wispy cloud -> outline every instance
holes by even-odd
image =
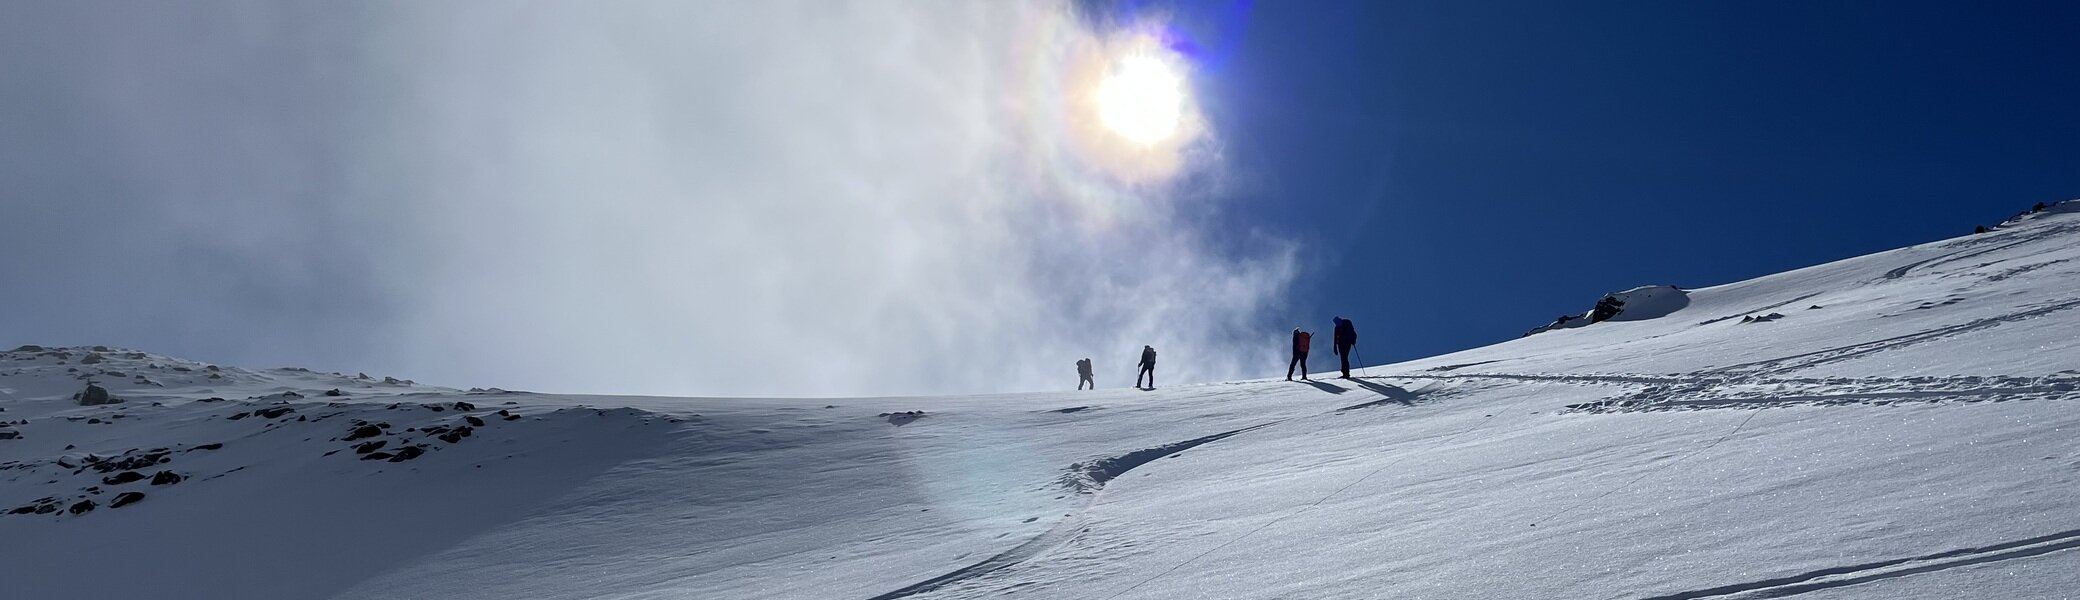
[[[1146,43],[1129,30],[1098,30],[1060,4],[947,2],[473,3],[386,4],[321,35],[282,35],[342,16],[337,6],[276,7],[199,19],[248,23],[247,30],[213,32],[234,42],[192,42],[226,54],[285,53],[307,59],[228,76],[252,89],[223,106],[161,102],[134,91],[89,91],[98,111],[133,115],[126,127],[163,127],[165,120],[216,118],[270,143],[253,148],[231,133],[156,132],[153,144],[220,140],[231,148],[83,169],[69,177],[125,176],[131,171],[223,173],[192,195],[149,184],[122,193],[174,214],[210,213],[272,229],[247,236],[210,227],[141,233],[243,262],[285,263],[293,268],[265,268],[267,295],[289,296],[278,317],[247,327],[225,317],[245,295],[188,294],[182,286],[223,284],[203,278],[151,288],[223,327],[207,332],[153,329],[196,348],[195,335],[270,339],[234,352],[266,353],[294,343],[250,329],[306,318],[339,341],[337,349],[285,352],[342,369],[364,364],[442,382],[568,391],[745,395],[961,392],[1069,387],[1075,358],[1094,357],[1103,384],[1125,385],[1141,344],[1158,346],[1163,383],[1267,373],[1280,335],[1257,327],[1296,275],[1290,242],[1215,229],[1194,215],[1219,203],[1219,135],[1194,114],[1178,137],[1145,147],[1102,131],[1088,97],[1118,55]],[[153,262],[49,257],[50,268],[157,269]],[[297,314],[293,298],[366,298],[346,309]],[[251,107],[284,104],[317,122],[250,120]],[[84,319],[174,318],[163,312]]]

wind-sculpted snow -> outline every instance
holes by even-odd
[[[37,348],[0,355],[0,509],[0,555],[11,598],[911,598],[1727,598],[2057,597],[2079,587],[2080,383],[2080,216],[2061,210],[2009,222],[1997,230],[1683,293],[1684,303],[1663,316],[1555,330],[1486,348],[1358,371],[1361,377],[967,397],[786,400],[568,396],[433,388],[380,377],[210,365],[121,349]],[[75,400],[89,380],[107,392],[108,404]],[[1366,344],[1393,344],[1391,324],[1374,324]]]

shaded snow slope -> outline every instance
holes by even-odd
[[[0,516],[0,561],[11,592],[37,598],[1430,598],[2063,598],[2080,585],[2080,214],[2049,210],[1993,231],[1687,292],[1654,319],[1620,319],[1407,363],[1370,368],[1356,380],[1276,381],[970,397],[782,400],[560,396],[498,391],[468,392],[297,371],[219,368],[112,349],[89,370],[78,348],[0,354],[0,415],[22,439],[0,440],[0,508],[96,500],[94,511]],[[373,441],[424,450],[408,460],[362,460],[355,446]],[[126,402],[85,408],[70,401],[85,376]],[[181,483],[105,482],[122,471],[179,473]],[[1369,345],[1394,339],[1391,322],[1362,332]],[[135,490],[144,500],[110,509],[113,496]],[[1123,385],[1128,373],[1098,373],[1100,383]]]

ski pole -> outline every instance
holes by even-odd
[[[1361,352],[1356,352],[1354,347],[1352,348],[1353,352],[1358,355],[1361,365],[1360,369],[1361,373],[1361,377],[1369,376],[1366,370],[1366,363],[1363,361]]]

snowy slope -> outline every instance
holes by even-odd
[[[95,500],[94,511],[0,516],[0,580],[23,598],[1693,598],[2080,597],[2080,260],[2080,218],[2072,202],[1982,233],[1684,293],[1652,314],[1545,332],[1486,348],[1371,369],[1359,380],[1248,382],[973,397],[818,400],[595,397],[446,389],[301,371],[218,368],[128,350],[48,349],[0,354],[0,415],[22,439],[0,440],[0,509]],[[425,450],[410,460],[362,460],[354,446],[376,440]],[[126,402],[82,407],[70,400],[88,378]],[[123,470],[179,473],[181,483],[104,482]],[[1392,343],[1393,323],[1360,323],[1367,344]],[[110,509],[114,495],[134,491],[144,500]],[[1099,383],[1124,385],[1128,373],[1099,373]]]

